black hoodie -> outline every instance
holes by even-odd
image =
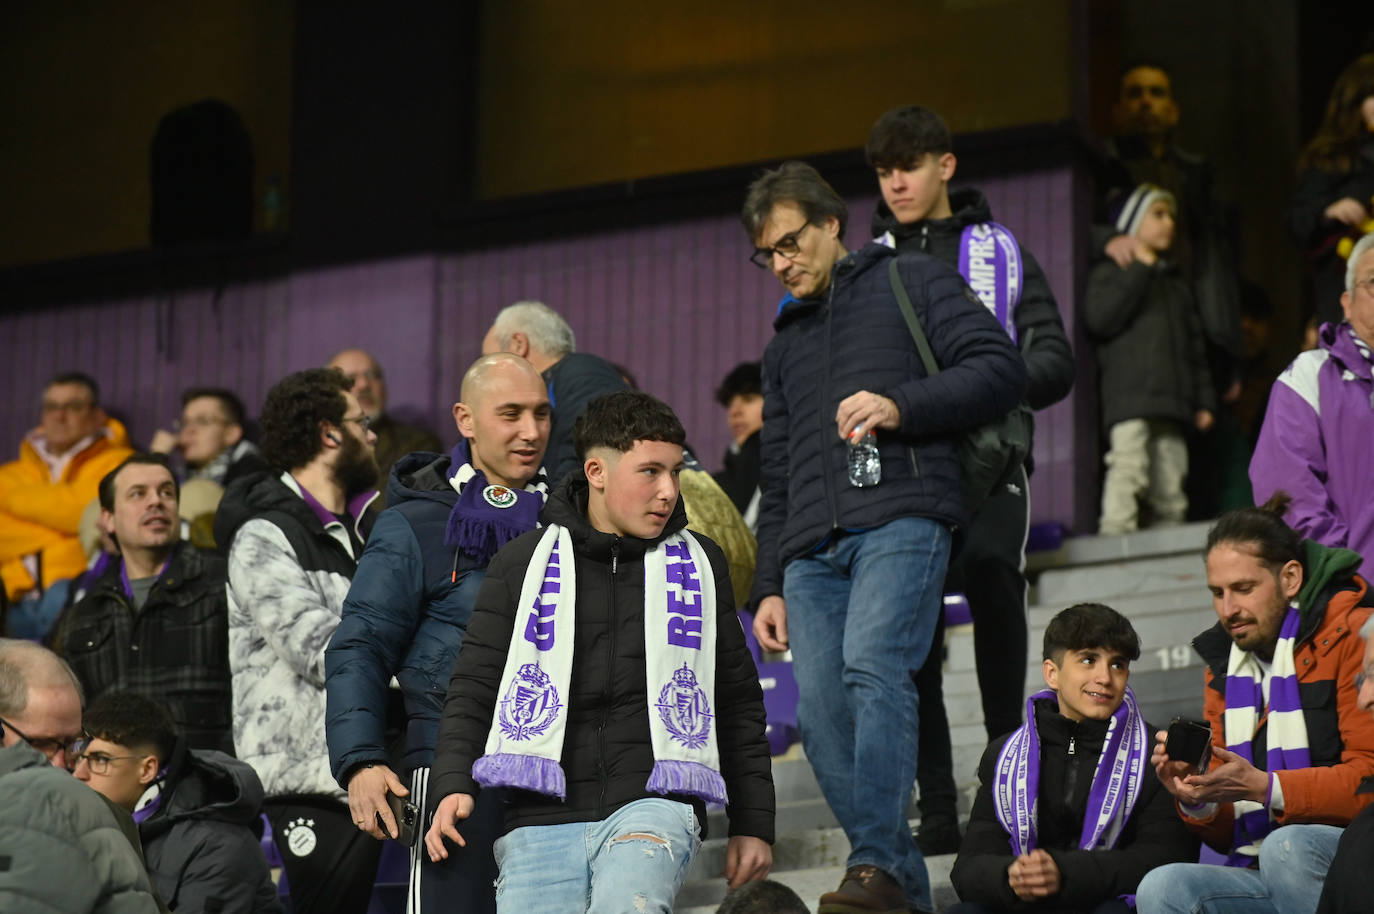
[[[573,668],[567,704],[567,725],[561,762],[567,779],[567,801],[530,792],[511,790],[505,828],[599,821],[630,802],[655,796],[645,789],[654,761],[650,737],[645,662],[643,557],[648,548],[687,525],[680,499],[660,538],[650,541],[598,532],[587,520],[588,483],[583,475],[568,474],[550,495],[542,519],[569,529],[576,562],[576,615]],[[534,530],[510,542],[490,563],[453,674],[440,725],[431,778],[431,792],[437,799],[458,791],[475,795],[479,788],[470,775],[473,763],[483,752],[514,627],[523,578],[542,531]],[[731,802],[727,808],[730,835],[749,835],[772,843],[774,832],[774,796],[761,687],[733,605],[725,559],[716,543],[697,535],[709,556],[715,576],[717,619],[715,703],[721,768]],[[671,797],[692,804],[705,831],[704,803],[692,797]]]
[[[251,767],[220,752],[179,749],[173,756],[159,809],[139,825],[148,871],[155,888],[173,910],[190,914],[278,914],[283,911],[260,842],[259,812],[263,797],[263,786]]]

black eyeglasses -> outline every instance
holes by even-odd
[[[756,248],[749,258],[750,262],[762,269],[770,269],[775,254],[790,260],[800,254],[799,236],[813,223],[808,220],[798,229],[783,236],[771,247],[764,247]]]
[[[31,747],[42,753],[50,760],[54,758],[59,751],[65,752],[67,758],[71,758],[81,750],[89,739],[89,735],[84,731],[75,737],[53,738],[31,738],[9,721],[0,717],[0,734],[7,727]]]
[[[112,756],[99,752],[92,753],[83,753],[68,757],[71,769],[75,770],[80,763],[84,761],[92,774],[102,776],[108,773],[111,761],[146,758],[147,756],[136,755]]]
[[[371,429],[372,421],[370,416],[364,414],[357,417],[343,417],[342,422],[352,422],[357,423],[365,434]]]

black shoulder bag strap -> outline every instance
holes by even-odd
[[[927,338],[899,274],[897,257],[893,256],[889,262],[888,273],[891,287],[928,375],[932,376],[940,372],[940,368],[934,357]]]

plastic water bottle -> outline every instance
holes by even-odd
[[[881,480],[881,465],[875,435],[871,432],[865,432],[862,426],[857,426],[847,439],[848,475],[850,484],[857,487],[867,487],[877,485]]]

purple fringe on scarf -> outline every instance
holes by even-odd
[[[660,760],[655,763],[645,789],[650,792],[665,795],[670,794],[693,795],[709,803],[728,804],[726,786],[721,775],[704,764],[677,760]]]
[[[488,560],[506,543],[532,528],[526,524],[528,518],[512,511],[511,516],[515,524],[504,523],[490,517],[464,516],[456,504],[447,521],[445,535],[445,545],[452,547],[461,547],[463,551],[476,557]]]
[[[482,756],[473,764],[472,777],[484,787],[513,787],[532,791],[566,800],[566,775],[557,761],[530,755],[497,753]]]

